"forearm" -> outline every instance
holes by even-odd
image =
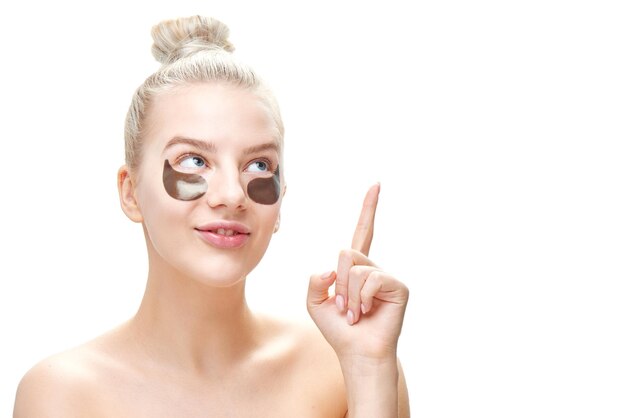
[[[398,418],[398,380],[399,376],[396,356],[380,360],[352,358],[340,361],[346,386],[349,418]]]

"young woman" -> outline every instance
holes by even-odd
[[[149,272],[145,294],[137,314],[123,325],[79,347],[44,360],[28,372],[19,385],[13,417],[324,417],[409,417],[408,395],[395,352],[409,293],[405,285],[378,268],[368,257],[379,188],[374,186],[367,192],[351,249],[341,251],[336,271],[311,276],[307,301],[308,310],[316,326],[302,326],[252,313],[246,304],[244,289],[246,277],[262,258],[274,232],[278,231],[281,202],[286,190],[282,164],[283,126],[276,101],[250,68],[232,58],[227,26],[214,19],[197,16],[159,23],[153,30],[153,54],[164,65],[135,92],[126,121],[126,163],[118,170],[118,186],[122,210],[132,221],[142,223],[149,257]],[[329,288],[335,283],[335,295],[329,296]]]

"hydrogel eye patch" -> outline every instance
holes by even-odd
[[[163,182],[166,191],[172,198],[183,201],[189,201],[196,200],[205,195],[208,189],[208,182],[200,175],[176,171],[170,164],[168,160],[164,161]],[[280,194],[280,185],[279,168],[278,166],[272,177],[262,178],[255,178],[249,182],[246,189],[248,197],[255,202],[260,204],[269,205],[273,204],[277,202]]]
[[[175,199],[185,201],[195,200],[203,196],[209,187],[205,179],[201,175],[178,172],[172,168],[168,160],[165,160],[163,174],[163,183],[168,194]]]
[[[278,201],[280,194],[280,177],[279,166],[277,165],[276,170],[272,177],[264,178],[255,178],[248,183],[247,190],[248,197],[259,204],[272,205]]]

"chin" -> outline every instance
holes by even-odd
[[[154,262],[155,269],[166,275],[174,275],[184,280],[189,280],[209,287],[226,288],[242,284],[248,275],[260,261],[267,246],[261,247],[257,241],[253,247],[229,250],[215,249],[202,245],[173,246],[169,245],[159,251],[156,246],[149,245],[148,249]]]
[[[247,276],[239,276],[219,275],[211,274],[213,275],[195,276],[192,278],[203,285],[210,287],[224,289],[232,287],[240,284],[244,282]]]
[[[218,257],[204,262],[195,264],[194,268],[185,270],[184,274],[190,278],[204,285],[212,287],[225,288],[234,286],[242,283],[250,272],[254,266],[248,266],[239,261],[227,260],[220,260]]]

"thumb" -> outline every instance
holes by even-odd
[[[307,298],[307,306],[309,313],[330,298],[328,290],[336,279],[336,272],[331,271],[320,275],[312,275],[310,279]]]

